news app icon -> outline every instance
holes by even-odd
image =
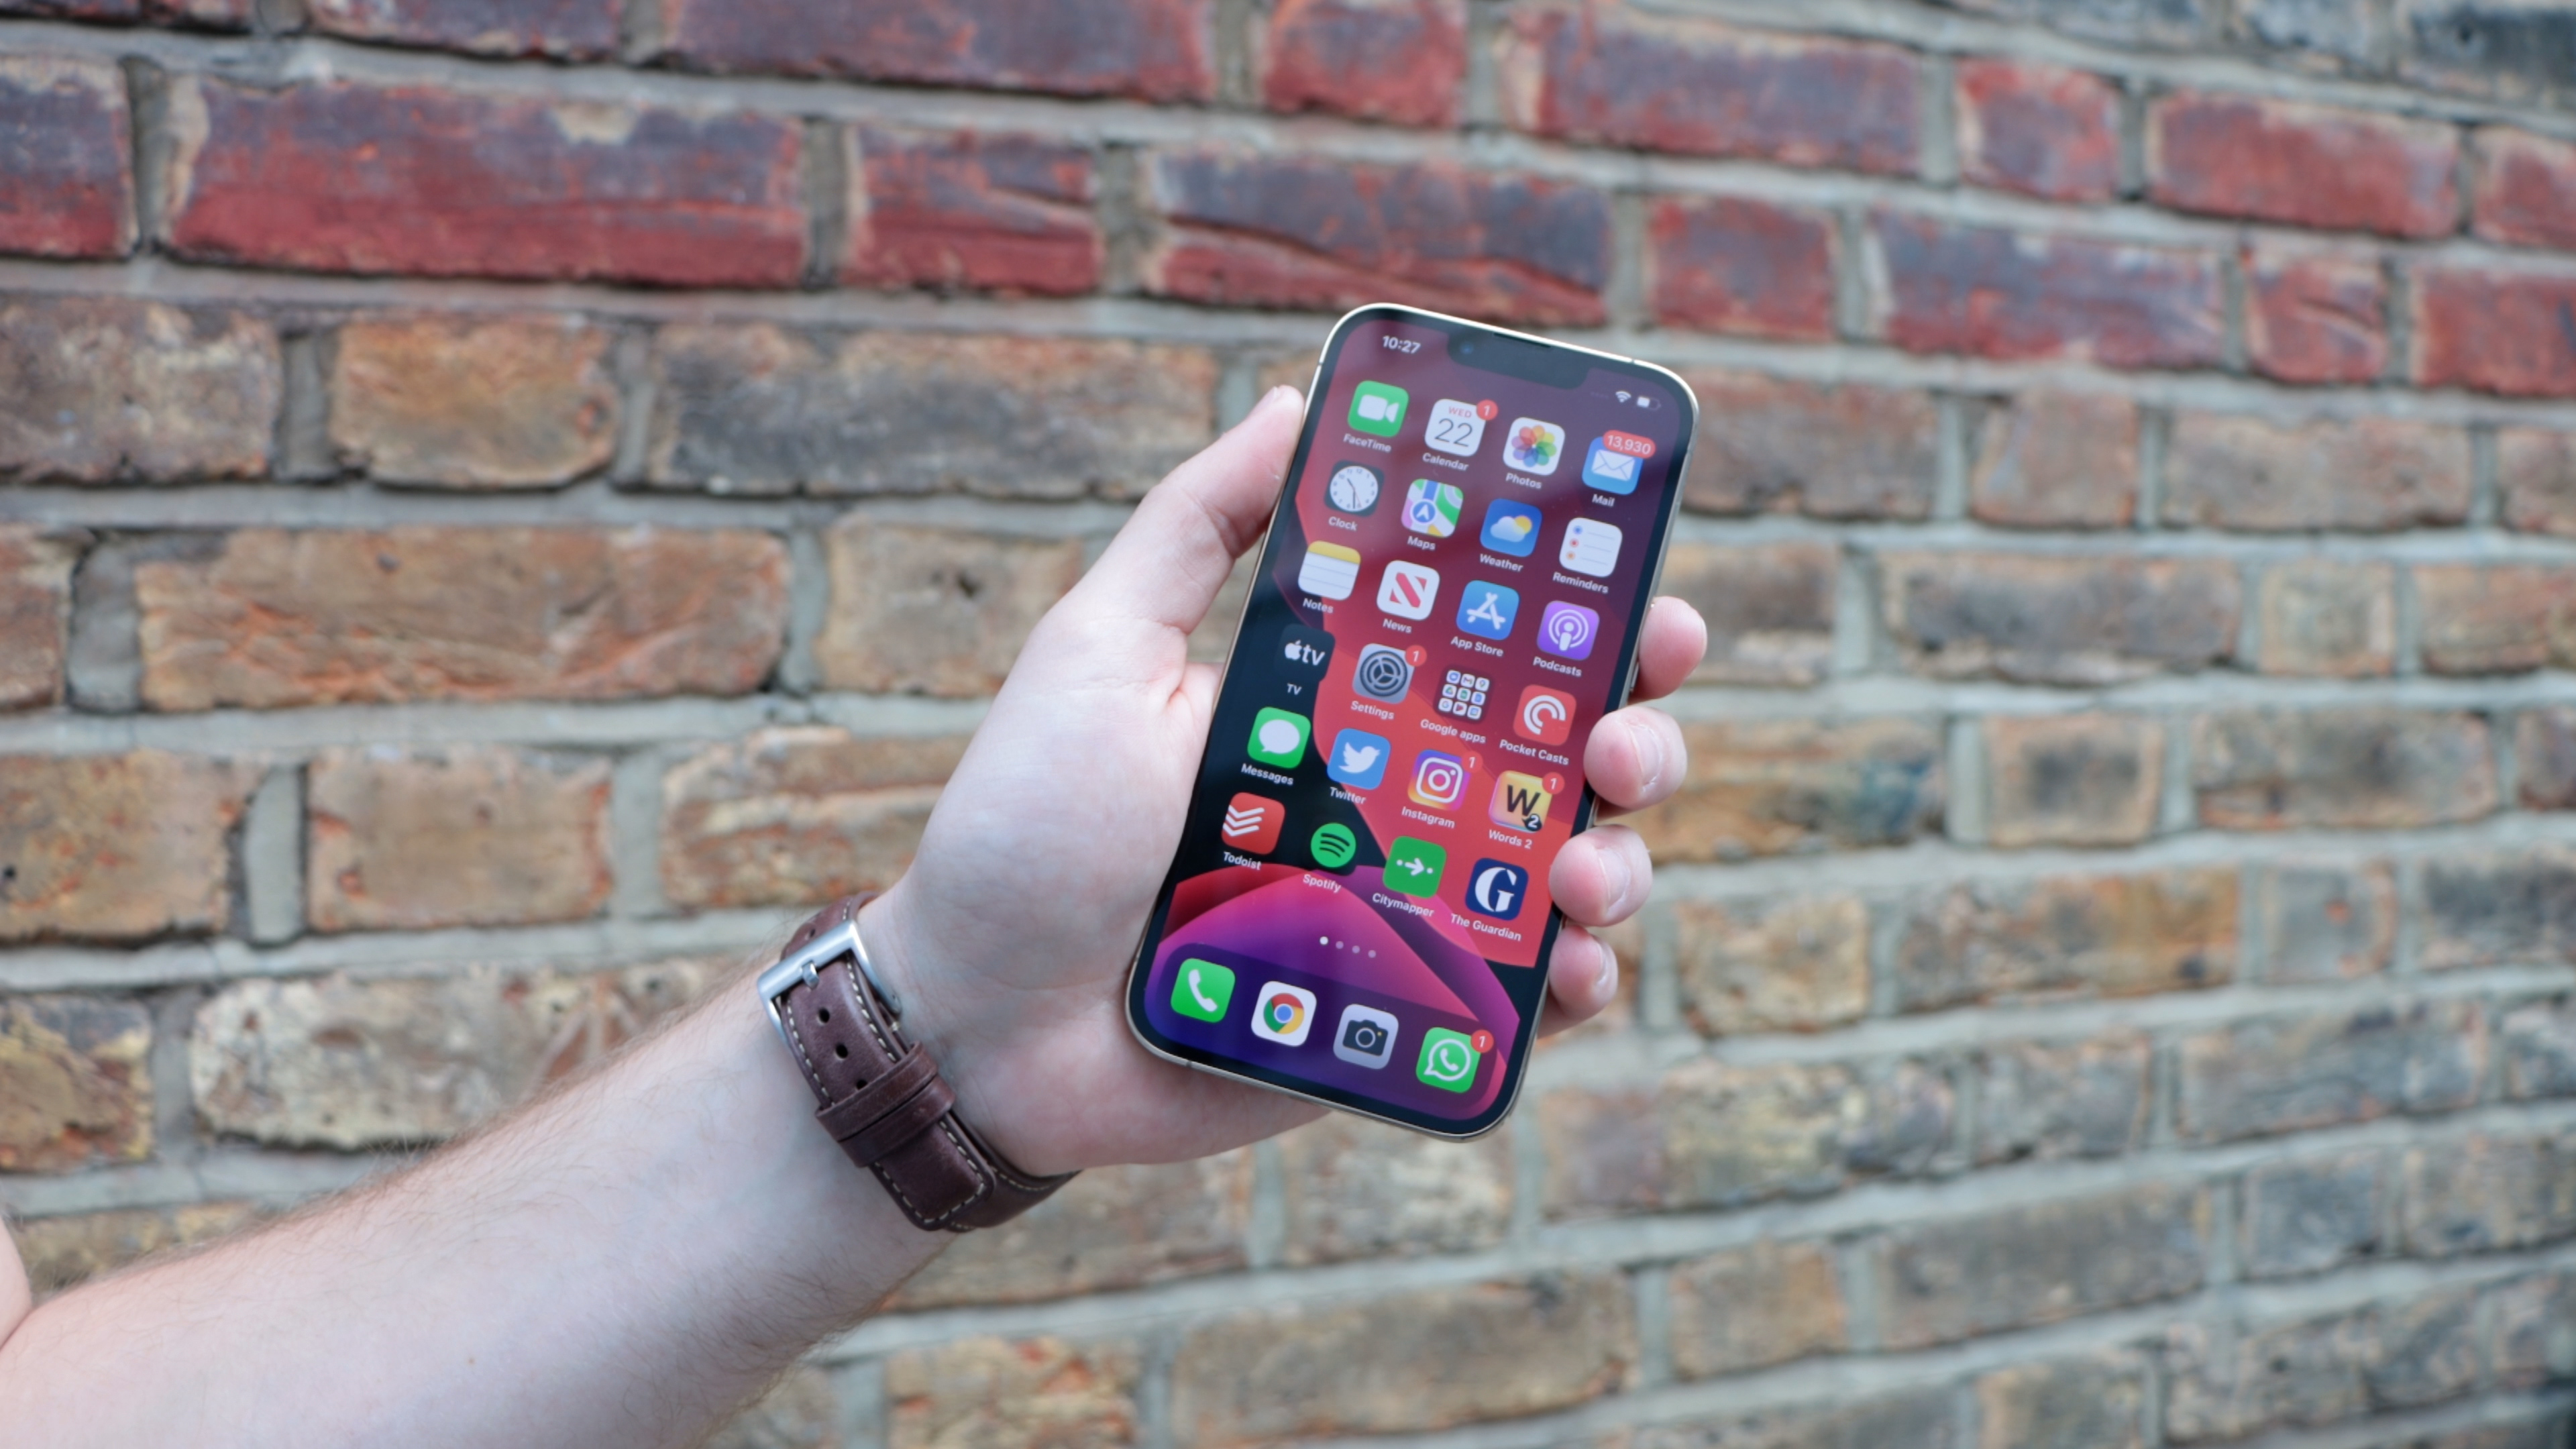
[[[1587,485],[1602,492],[1620,495],[1632,494],[1639,483],[1643,463],[1654,455],[1655,445],[1652,440],[1637,435],[1612,430],[1595,439],[1588,448],[1582,476]]]
[[[1391,1013],[1353,1003],[1345,1007],[1334,1037],[1334,1055],[1341,1060],[1370,1069],[1383,1069],[1391,1061],[1399,1030],[1399,1021]]]
[[[1541,744],[1564,744],[1569,737],[1575,710],[1574,698],[1564,692],[1540,685],[1532,685],[1525,688],[1514,716],[1513,729],[1522,737]]]
[[[1505,771],[1498,778],[1489,809],[1489,818],[1493,824],[1524,833],[1536,833],[1543,828],[1552,802],[1552,793],[1538,777],[1515,771]]]
[[[1538,630],[1540,648],[1546,653],[1570,660],[1584,660],[1592,653],[1599,627],[1599,614],[1589,607],[1562,601],[1550,602],[1543,612]]]
[[[1281,675],[1290,683],[1313,684],[1323,677],[1333,652],[1334,638],[1329,633],[1302,625],[1289,625],[1281,633],[1278,656]]]
[[[1597,519],[1577,518],[1569,522],[1559,554],[1559,565],[1574,572],[1597,578],[1608,577],[1616,567],[1623,533],[1615,526]]]
[[[1304,1045],[1311,1030],[1315,1008],[1314,993],[1280,982],[1272,981],[1264,984],[1258,995],[1251,1023],[1254,1034],[1258,1037],[1292,1047]]]
[[[1490,503],[1486,513],[1479,540],[1483,548],[1512,557],[1529,557],[1535,550],[1541,517],[1537,508],[1515,501],[1498,499]]]
[[[1345,728],[1336,735],[1327,762],[1327,774],[1331,780],[1353,789],[1374,789],[1382,783],[1391,748],[1387,738],[1369,732]]]
[[[1417,757],[1409,795],[1415,803],[1433,808],[1444,809],[1454,807],[1464,795],[1469,774],[1466,764],[1457,757],[1435,750],[1424,750]]]
[[[1276,848],[1285,814],[1285,806],[1279,801],[1247,792],[1237,794],[1229,803],[1221,820],[1220,835],[1228,847],[1248,854],[1267,855]]]
[[[1440,577],[1436,571],[1419,565],[1399,561],[1389,563],[1383,573],[1377,599],[1378,606],[1390,614],[1409,620],[1423,620],[1431,615],[1438,592]]]
[[[1357,550],[1344,546],[1318,541],[1308,545],[1299,576],[1300,589],[1319,598],[1337,601],[1350,598],[1358,578],[1361,557]]]
[[[1477,862],[1468,878],[1467,901],[1472,910],[1493,919],[1507,921],[1517,917],[1527,893],[1529,875],[1526,869],[1506,862],[1484,859]]]

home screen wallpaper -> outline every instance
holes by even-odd
[[[1658,379],[1603,365],[1568,387],[1463,366],[1449,357],[1450,333],[1401,320],[1366,315],[1350,329],[1310,408],[1319,423],[1278,518],[1239,633],[1182,847],[1158,917],[1140,1005],[1157,1033],[1322,1095],[1355,1097],[1440,1121],[1464,1122],[1491,1110],[1537,1001],[1551,917],[1547,867],[1587,813],[1581,744],[1624,686],[1632,624],[1662,544],[1668,474],[1689,416],[1686,401]]]

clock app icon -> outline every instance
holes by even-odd
[[[1375,469],[1357,462],[1346,462],[1337,469],[1329,481],[1327,491],[1331,506],[1338,511],[1349,514],[1364,515],[1372,511],[1378,502],[1382,484],[1382,475]]]

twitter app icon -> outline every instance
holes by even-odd
[[[1389,755],[1389,741],[1384,737],[1359,730],[1345,728],[1337,734],[1328,758],[1328,776],[1333,781],[1355,789],[1373,789],[1381,784]]]
[[[1540,515],[1537,509],[1526,504],[1498,499],[1489,504],[1480,537],[1482,547],[1508,556],[1527,557],[1534,552],[1539,531]]]

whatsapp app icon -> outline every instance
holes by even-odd
[[[1430,1028],[1425,1033],[1417,1066],[1417,1080],[1446,1091],[1463,1093],[1473,1085],[1480,1056],[1468,1036],[1442,1028]]]

